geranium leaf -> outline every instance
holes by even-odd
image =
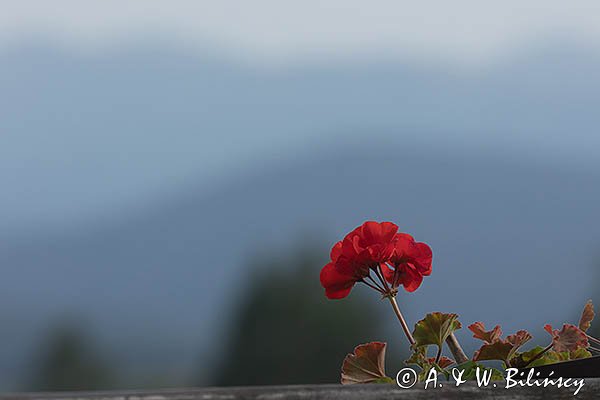
[[[482,345],[480,349],[475,352],[473,359],[474,361],[495,360],[500,360],[506,363],[513,348],[513,345],[506,340],[499,340],[493,343],[486,343]]]
[[[385,357],[386,343],[378,342],[373,342],[357,346],[352,354],[348,354],[343,361],[341,375],[341,384],[372,383],[394,383],[393,379],[385,376]]]
[[[518,332],[512,335],[507,336],[507,341],[513,345],[515,349],[515,350],[527,342],[532,339],[532,335],[528,332],[524,330],[519,330]]]
[[[544,351],[544,348],[541,346],[536,346],[536,347],[528,351],[521,353],[515,355],[510,361],[511,366],[518,368],[523,368],[530,364],[532,359],[538,354]],[[533,362],[537,362],[539,360]]]
[[[569,324],[564,324],[562,330],[553,330],[551,325],[547,325],[543,328],[552,336],[553,347],[556,352],[573,352],[581,348],[587,348],[589,345],[587,337],[584,331],[573,325]]]
[[[444,370],[450,365],[455,364],[454,360],[444,356],[442,356],[438,362],[435,361],[435,357],[427,357],[427,346],[415,347],[410,358],[405,361],[405,364],[410,365],[416,365],[420,367],[425,370],[429,371],[430,367],[435,365],[439,371],[448,372]]]
[[[441,348],[444,342],[451,333],[456,330],[461,328],[461,323],[456,319],[458,318],[457,314],[447,314],[439,312],[435,312],[426,315],[426,317],[415,324],[415,328],[413,334],[417,346],[436,345]]]
[[[497,325],[490,331],[485,331],[485,325],[481,322],[476,322],[468,326],[468,329],[473,332],[473,337],[485,341],[483,342],[492,343],[500,339],[502,333],[501,326]]]
[[[442,356],[438,362],[436,363],[440,368],[444,369],[455,363],[455,361],[445,356]],[[435,358],[429,358],[428,361],[433,364],[434,362],[435,364]]]
[[[593,300],[589,300],[584,307],[579,323],[579,329],[580,329],[584,332],[586,332],[590,327],[593,320],[595,316],[594,307],[592,301]]]
[[[416,365],[421,367],[422,368],[428,361],[426,354],[427,354],[427,346],[420,346],[422,347],[417,347],[413,349],[413,352],[410,358],[405,361],[405,364],[410,365]]]
[[[551,350],[546,352],[540,357],[536,359],[532,362],[531,360],[535,358],[538,354],[544,351],[543,346],[538,346],[528,351],[520,354],[511,360],[511,366],[519,368],[530,367],[536,367],[544,365],[552,364],[563,361],[570,360],[569,353],[561,353]]]
[[[512,364],[508,361],[514,358],[516,353],[520,347],[531,339],[532,337],[526,330],[519,330],[516,334],[510,335],[505,339],[498,339],[494,342],[484,344],[474,355],[474,361],[493,360],[500,360],[505,362],[505,364]]]
[[[425,381],[427,378],[430,371],[434,368],[438,373],[443,374],[446,379],[449,379],[450,375],[450,372],[445,369],[438,364],[433,361],[435,361],[433,358],[432,362],[427,362],[423,365],[422,370],[418,375],[418,380],[421,381]]]
[[[571,351],[568,358],[572,360],[586,358],[590,357],[593,355],[586,349],[581,347],[576,350],[572,352]]]

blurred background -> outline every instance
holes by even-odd
[[[400,369],[408,347],[390,307],[365,287],[358,287],[343,301],[326,301],[318,277],[332,244],[365,220],[390,220],[434,249],[434,272],[416,293],[400,293],[399,301],[411,325],[430,311],[457,312],[464,326],[476,321],[502,325],[507,334],[525,327],[543,344],[548,341],[542,324],[576,322],[587,299],[598,299],[597,273],[600,262],[600,10],[599,2],[509,1],[493,4],[479,2],[321,1],[77,1],[57,0],[52,2],[0,1],[0,387],[1,391],[146,388],[192,385],[228,385],[338,382],[342,358],[357,344],[374,340],[389,341],[387,370],[391,375]],[[468,353],[476,348],[465,328],[457,334]]]

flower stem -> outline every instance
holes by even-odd
[[[595,342],[596,344],[600,344],[600,340],[599,340],[588,334],[586,334],[587,338],[591,341]]]
[[[396,315],[400,322],[403,330],[407,338],[410,343],[411,347],[416,343],[413,337],[403,316],[397,304],[395,296],[388,296],[388,298]]]
[[[438,347],[438,349],[435,359],[435,363],[438,364],[439,364],[440,358],[441,360],[442,351],[442,347],[440,347],[442,346]]]
[[[590,345],[588,348],[588,349],[596,352],[600,352],[600,349],[594,347]]]
[[[469,359],[464,352],[457,339],[453,332],[447,337],[446,342],[457,364],[461,364],[469,361]]]
[[[383,295],[384,291],[382,289],[370,283],[363,279],[359,282],[361,282],[372,288],[380,293],[382,293]]]
[[[382,293],[386,291],[387,290],[383,287],[375,280],[369,275],[365,278],[367,279],[373,284],[379,288],[379,289]]]
[[[380,265],[379,265],[375,268],[375,272],[377,276],[380,280],[386,291],[390,292],[390,288],[385,278],[384,278],[382,270]]]

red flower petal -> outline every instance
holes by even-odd
[[[403,264],[401,267],[401,271],[400,276],[398,282],[403,286],[406,291],[410,292],[414,292],[421,284],[424,276],[420,274],[413,265],[409,264]]]
[[[386,263],[381,263],[380,265],[381,271],[386,281],[393,285],[393,281],[396,268],[392,268]]]
[[[339,257],[341,256],[342,252],[342,241],[338,241],[332,248],[330,254],[331,261],[336,262]]]
[[[398,229],[398,226],[390,222],[384,222],[380,223],[372,221],[367,221],[362,225],[361,234],[362,243],[364,247],[375,245],[387,244],[391,242],[395,235]]]
[[[326,296],[331,299],[340,299],[346,297],[350,292],[356,281],[354,277],[341,273],[336,269],[334,263],[329,263],[321,270],[320,277],[320,281],[326,292]]]
[[[335,254],[332,253],[332,261],[334,254],[337,258],[336,262],[339,271],[345,274],[356,276],[367,276],[369,268],[374,268],[381,262],[387,261],[393,252],[393,241],[398,228],[395,224],[388,222],[384,222],[380,223],[372,221],[368,221],[356,228],[345,237],[341,244],[340,248],[335,250]]]
[[[415,242],[412,236],[405,233],[398,233],[398,226],[390,222],[383,222],[367,221],[346,235],[343,240],[335,244],[331,251],[331,263],[324,267],[321,273],[321,281],[329,298],[342,298],[348,294],[355,283],[370,275],[371,269],[381,268],[385,279],[392,284],[394,289],[401,285],[409,292],[416,290],[421,284],[424,276],[431,275],[432,250],[427,244]]]
[[[414,255],[414,263],[422,274],[426,276],[431,275],[432,265],[431,267],[433,254],[431,248],[425,243],[420,242],[416,242],[415,246],[419,253]]]
[[[431,271],[432,253],[431,249],[427,244],[419,242],[415,242],[411,235],[403,233],[398,233],[394,239],[395,245],[394,253],[391,258],[392,263],[396,264],[409,263],[413,264],[418,269],[421,274],[426,276],[430,275]]]

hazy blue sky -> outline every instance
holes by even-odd
[[[600,6],[597,2],[509,1],[493,4],[478,2],[343,1],[238,1],[104,1],[0,2],[0,106],[0,182],[8,194],[0,200],[0,213],[6,229],[36,229],[125,213],[184,189],[189,183],[218,182],[245,170],[286,163],[342,141],[360,143],[373,137],[442,151],[507,154],[527,161],[595,168],[600,141],[595,107],[600,79]]]
[[[74,0],[58,0],[50,2],[26,1],[1,1],[0,39],[4,44],[24,36],[37,34],[74,44],[84,49],[109,47],[122,43],[123,38],[152,35],[172,39],[187,45],[213,45],[222,47],[252,62],[263,63],[295,62],[312,57],[328,58],[334,55],[358,56],[377,53],[385,57],[420,55],[464,64],[488,62],[526,41],[533,41],[548,35],[569,35],[595,43],[600,36],[600,3],[593,1],[515,1],[491,2],[469,1],[433,2],[334,0],[327,1],[309,0],[298,2],[269,0],[245,1],[170,1],[140,0],[130,1],[112,0],[85,2]]]

